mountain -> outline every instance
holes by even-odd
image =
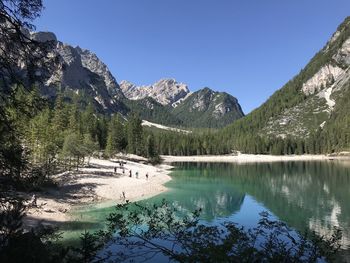
[[[178,118],[182,120],[184,126],[197,127],[223,127],[244,116],[244,114],[236,98],[224,92],[216,92],[208,88],[204,88],[189,95],[185,100],[172,110],[173,114]]]
[[[256,149],[258,143],[254,143],[253,136],[258,140],[278,138],[284,139],[301,140],[314,139],[309,141],[311,145],[304,146],[313,148],[314,152],[322,148],[331,151],[343,149],[350,145],[350,120],[349,116],[350,76],[350,17],[348,17],[338,28],[326,45],[316,54],[301,72],[277,91],[261,106],[243,118],[234,123],[225,129],[224,134],[232,139],[234,145],[239,148]],[[266,145],[262,147],[270,147]]]
[[[187,84],[179,83],[173,79],[163,79],[150,86],[137,86],[127,81],[122,81],[120,87],[126,97],[133,101],[143,103],[144,98],[151,98],[160,104],[164,106],[163,110],[168,114],[162,113],[163,117],[169,114],[173,116],[172,118],[167,117],[165,122],[159,119],[152,119],[164,124],[173,124],[188,127],[207,127],[214,128],[223,127],[244,116],[241,108],[236,98],[224,92],[216,92],[208,88],[205,88],[193,93],[188,88]],[[140,112],[140,116],[151,115],[147,112]],[[138,105],[130,106],[135,109]],[[159,109],[157,114],[159,117]],[[172,119],[172,123],[168,121]]]
[[[118,112],[125,114],[128,110],[121,100],[125,98],[117,82],[107,67],[95,54],[88,50],[70,46],[59,41],[53,33],[49,32],[33,32],[29,34],[32,39],[42,42],[51,41],[53,48],[48,57],[56,57],[55,63],[50,67],[49,71],[42,74],[46,77],[41,88],[42,94],[50,98],[54,98],[59,90],[67,95],[73,93],[86,96],[93,101],[95,105],[100,111],[109,113]]]
[[[120,87],[126,97],[131,100],[138,100],[143,99],[147,97],[150,97],[154,99],[159,103],[165,106],[167,105],[174,106],[181,100],[187,96],[190,92],[186,84],[180,83],[173,79],[162,79],[152,85],[146,86],[137,86],[127,81],[121,81]]]
[[[244,115],[238,103],[237,99],[226,93],[215,92],[207,88],[196,92],[192,94],[186,84],[180,83],[173,79],[162,79],[152,85],[139,87],[127,81],[122,81],[119,85],[107,66],[91,51],[60,42],[52,32],[31,32],[27,31],[28,37],[40,42],[50,42],[53,47],[48,57],[55,58],[50,67],[40,74],[44,80],[40,87],[41,93],[49,99],[54,99],[59,91],[70,101],[77,93],[86,105],[91,100],[98,111],[107,114],[120,113],[125,116],[131,111],[138,112],[142,119],[152,122],[172,126],[215,128],[226,126]]]

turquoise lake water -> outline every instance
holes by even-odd
[[[349,251],[350,247],[350,163],[334,161],[325,161],[323,162],[294,162],[272,163],[240,164],[214,163],[177,163],[171,175],[173,179],[165,185],[170,190],[155,197],[142,201],[144,203],[155,203],[165,199],[173,203],[183,211],[192,211],[201,207],[202,211],[201,216],[202,220],[212,223],[230,220],[246,227],[254,227],[258,221],[260,212],[267,211],[293,228],[300,231],[313,230],[321,235],[329,233],[334,226],[341,228],[343,233],[342,245]],[[107,215],[114,210],[112,202],[97,206],[86,207],[73,213],[76,221],[63,226],[65,232],[64,237],[67,242],[74,242],[82,231],[102,228]]]

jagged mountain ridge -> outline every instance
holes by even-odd
[[[120,87],[124,94],[128,99],[134,100],[138,100],[143,99],[147,97],[150,97],[154,99],[158,102],[163,105],[169,105],[174,107],[178,102],[187,96],[190,92],[187,85],[182,83],[178,83],[175,79],[162,79],[157,82],[151,85],[147,86],[137,86],[130,82],[125,80],[120,82]]]
[[[55,35],[50,32],[34,32],[29,35],[34,39],[42,42],[51,41],[54,48],[49,56],[55,56],[57,59],[55,64],[46,75],[49,75],[41,87],[42,93],[50,98],[55,97],[58,91],[65,92],[70,91],[77,94],[85,94],[91,98],[96,106],[101,111],[110,113],[117,112],[126,113],[127,109],[122,100],[124,96],[116,80],[107,67],[95,54],[88,50],[77,47],[73,47],[58,41]]]
[[[28,35],[35,40],[43,42],[49,41],[53,43],[54,48],[49,56],[57,58],[55,63],[45,75],[44,84],[40,86],[42,94],[50,98],[55,98],[58,91],[63,92],[68,97],[74,94],[82,95],[93,101],[96,107],[100,112],[109,114],[118,112],[125,116],[132,111],[138,112],[143,119],[157,123],[175,126],[198,127],[222,127],[232,122],[243,115],[237,100],[227,93],[220,95],[227,98],[221,101],[211,100],[204,96],[193,99],[197,92],[192,94],[186,84],[180,83],[173,79],[162,79],[152,85],[139,87],[127,81],[122,81],[120,86],[108,68],[95,54],[88,50],[66,44],[58,41],[54,33],[48,32],[28,32]],[[202,103],[205,109],[200,108],[190,105],[192,103]],[[202,114],[199,119],[198,114]],[[194,115],[196,119],[191,119]],[[175,111],[178,106],[179,109]]]
[[[164,106],[164,109],[168,111],[173,117],[176,124],[187,127],[204,127],[217,128],[225,126],[244,116],[244,114],[236,98],[225,92],[216,92],[208,88],[201,89],[192,93],[186,84],[180,83],[173,79],[163,79],[150,86],[137,86],[127,81],[122,81],[120,86],[126,97],[133,101],[138,101],[143,104],[145,98],[151,98],[158,103]],[[168,122],[167,124],[172,124]]]

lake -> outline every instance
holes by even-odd
[[[241,164],[229,163],[176,163],[175,168],[171,175],[173,179],[165,185],[170,190],[155,197],[142,201],[144,203],[155,203],[165,199],[175,204],[182,210],[191,211],[202,207],[201,219],[210,223],[216,223],[224,221],[233,221],[245,227],[254,227],[258,221],[260,212],[267,211],[274,217],[283,221],[293,228],[302,232],[306,229],[315,231],[321,235],[329,233],[334,226],[341,228],[343,233],[342,244],[345,250],[350,251],[350,162],[324,161],[322,162],[292,162],[270,163]],[[91,230],[101,228],[106,217],[114,209],[111,202],[76,210],[73,214],[77,221],[64,226],[65,233],[64,237],[67,242],[73,242],[84,229]]]

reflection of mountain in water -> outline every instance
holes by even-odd
[[[166,185],[171,189],[168,192],[147,200],[147,203],[153,203],[158,201],[163,198],[174,203],[182,210],[189,212],[200,208],[202,209],[201,218],[202,218],[208,221],[215,219],[229,216],[238,211],[239,211],[244,199],[244,193],[235,189],[230,181],[230,178],[221,176],[223,168],[211,165],[198,164],[198,166],[194,166],[191,164],[182,164],[184,165],[172,174],[173,180]]]
[[[345,167],[333,162],[295,162],[291,163],[257,164],[240,166],[238,165],[233,165],[234,172],[233,183],[243,191],[253,196],[265,206],[278,216],[281,220],[285,221],[290,225],[302,231],[306,228],[313,230],[322,235],[327,234],[334,226],[341,227],[343,234],[343,245],[350,246],[350,204],[349,206],[350,194],[349,188],[350,182],[350,170]]]
[[[336,162],[285,162],[283,163],[233,164],[182,164],[180,169],[174,173],[174,180],[169,183],[169,188],[176,188],[176,199],[184,206],[192,208],[196,205],[204,204],[206,216],[212,217],[224,216],[219,211],[225,211],[226,215],[231,211],[237,211],[242,203],[244,195],[246,193],[252,196],[282,220],[299,230],[303,231],[307,228],[323,235],[329,233],[334,226],[340,227],[343,232],[343,245],[350,246],[350,207],[349,203],[350,197],[350,169]],[[231,202],[240,200],[241,202]]]

